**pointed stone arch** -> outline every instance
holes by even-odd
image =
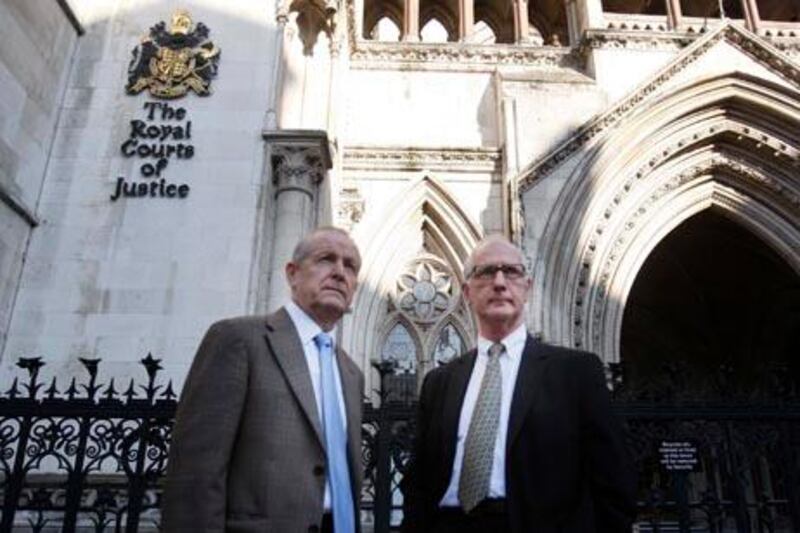
[[[463,348],[466,348],[470,343],[470,337],[473,332],[472,324],[462,316],[454,314],[441,321],[437,324],[435,334],[430,336],[429,344],[424,348],[427,353],[433,354],[433,359],[432,364],[439,363],[435,358],[435,350],[439,341],[439,337],[442,332],[450,326],[454,329],[464,344]],[[457,357],[460,353],[454,355]]]
[[[447,41],[453,41],[457,39],[458,19],[457,14],[452,11],[446,4],[437,2],[431,2],[420,6],[420,22],[419,26],[421,30],[433,19],[437,20],[444,28],[448,34]]]
[[[493,3],[481,3],[475,5],[475,22],[483,21],[493,32],[497,43],[512,43],[514,38],[513,27],[513,14],[508,10],[504,11],[500,9],[500,5]]]
[[[362,265],[359,288],[352,306],[355,312],[344,317],[343,347],[360,362],[363,368],[369,368],[370,360],[377,356],[380,340],[390,326],[385,323],[389,313],[387,303],[395,288],[398,279],[408,265],[420,256],[435,256],[452,274],[457,297],[459,298],[465,260],[482,236],[480,228],[462,208],[441,182],[429,176],[425,176],[410,184],[392,203],[395,207],[388,213],[374,213],[362,221],[358,231],[366,233],[369,227],[369,240],[356,233],[355,237],[362,250]],[[471,333],[472,327],[469,316],[460,316],[456,322],[461,332]],[[429,326],[435,329],[437,321]]]
[[[366,3],[364,9],[363,38],[368,39],[373,39],[371,34],[382,18],[387,17],[402,31],[403,25],[403,4],[394,0],[381,0],[378,1]]]
[[[800,181],[796,177],[800,162],[800,93],[786,86],[738,73],[693,82],[632,112],[628,119],[587,150],[562,189],[543,232],[536,264],[533,323],[549,340],[598,352],[605,360],[616,360],[618,355],[623,307],[639,268],[660,240],[686,219],[704,209],[713,208],[753,232],[785,258],[788,264],[800,273]]]
[[[397,320],[391,323],[385,324],[380,331],[377,345],[380,350],[380,358],[384,358],[384,348],[387,341],[395,328],[400,327],[406,331],[415,348],[414,357],[424,350],[422,343],[420,333],[415,325],[404,316],[398,316]]]

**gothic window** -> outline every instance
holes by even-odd
[[[381,349],[381,359],[395,362],[395,374],[416,374],[419,379],[429,370],[456,357],[468,348],[467,339],[471,338],[471,319],[461,296],[459,281],[454,269],[440,258],[424,251],[415,259],[409,262],[397,278],[387,304],[387,313],[383,328],[384,334]]]
[[[485,45],[522,43],[549,46],[569,46],[567,13],[564,2],[555,0],[547,2],[530,1],[522,3],[522,10],[527,6],[528,20],[515,21],[516,16],[524,18],[524,13],[515,13],[515,3],[507,0],[409,0],[364,0],[363,38],[384,41],[398,41],[404,31],[410,32],[408,40],[414,41],[418,38],[425,43],[439,43],[463,41],[472,44]],[[666,0],[633,0],[662,6]],[[604,0],[615,5],[624,5],[632,0]],[[406,10],[411,10],[417,20],[411,21]],[[472,4],[472,11],[462,6],[464,2]],[[386,27],[378,22],[387,17]],[[469,16],[470,20],[461,20],[465,16]]]
[[[395,42],[400,40],[400,29],[390,17],[386,16],[381,18],[375,26],[371,34],[373,40],[382,41]]]
[[[767,21],[800,22],[800,6],[795,2],[791,2],[784,0],[757,0],[756,2],[760,18]]]
[[[667,13],[666,8],[666,0],[603,0],[603,10],[607,12],[650,15],[664,15]],[[697,0],[691,0],[692,3]]]
[[[555,2],[546,7],[538,2],[528,1],[529,33],[527,41],[541,45],[554,46],[569,46],[567,14],[564,6],[565,2]]]
[[[423,27],[420,32],[422,42],[437,43],[447,42],[449,38],[447,30],[443,24],[437,18],[432,18]]]
[[[744,11],[740,0],[724,0],[721,2],[718,0],[681,0],[681,11],[684,16],[695,17],[708,17],[719,18],[723,16],[727,18],[736,19],[744,19]]]
[[[409,331],[403,323],[396,323],[387,336],[383,344],[381,355],[382,359],[395,361],[397,365],[398,369],[408,372],[416,370],[417,351],[416,344]]]
[[[448,323],[439,331],[438,338],[433,353],[433,360],[438,364],[445,364],[465,351],[466,346],[460,334],[457,329],[452,323]]]
[[[497,43],[497,38],[494,31],[490,25],[481,20],[476,23],[474,27],[474,35],[472,41],[477,44],[489,45]]]

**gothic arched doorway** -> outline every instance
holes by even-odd
[[[689,370],[684,377],[697,392],[719,383],[721,370],[730,378],[727,385],[741,393],[763,386],[767,371],[774,373],[778,367],[796,378],[800,375],[797,333],[800,329],[800,276],[771,248],[748,230],[713,210],[705,210],[687,220],[671,232],[650,254],[637,276],[625,306],[621,340],[621,360],[625,362],[629,379],[651,379],[662,373],[665,363],[678,364]]]
[[[672,230],[651,252],[638,273],[625,304],[620,346],[623,374],[615,389],[619,408],[626,411],[631,447],[639,473],[639,524],[644,531],[669,527],[682,531],[772,531],[789,533],[800,523],[800,464],[797,460],[797,395],[800,378],[797,333],[800,329],[800,277],[782,257],[756,235],[712,208],[694,215]]]

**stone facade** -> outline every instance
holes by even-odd
[[[2,13],[14,13],[14,33],[2,32],[3,84],[2,107],[37,102],[35,119],[21,117],[1,130],[2,205],[0,324],[7,336],[1,362],[7,376],[17,356],[43,355],[49,372],[70,373],[77,357],[103,357],[105,371],[122,377],[136,371],[132,363],[152,351],[180,385],[205,327],[219,317],[272,310],[287,298],[282,268],[297,240],[315,224],[335,224],[349,229],[363,252],[361,287],[337,334],[339,341],[365,371],[373,360],[391,356],[419,375],[476,342],[474,324],[459,294],[465,258],[484,234],[501,231],[522,244],[535,275],[535,291],[527,313],[529,328],[549,341],[591,349],[608,361],[618,360],[622,312],[638,268],[667,233],[700,209],[716,208],[755,233],[800,273],[800,184],[796,176],[800,151],[800,13],[785,12],[769,2],[743,1],[742,19],[723,18],[680,13],[681,2],[669,0],[653,13],[640,13],[634,2],[616,2],[613,13],[596,0],[514,4],[513,16],[503,19],[500,7],[477,10],[463,0],[458,14],[409,0],[401,4],[374,0],[269,2],[186,2],[194,22],[204,22],[221,54],[210,97],[190,95],[167,102],[192,122],[193,157],[170,160],[163,176],[191,188],[186,198],[111,198],[120,177],[143,181],[140,157],[126,157],[120,145],[133,134],[131,121],[145,120],[152,97],[124,93],[132,49],[157,21],[169,21],[174,6],[167,2],[76,0],[70,4],[86,34],[79,36],[62,10],[17,14],[17,2],[0,2]],[[44,79],[16,70],[7,50],[28,42],[30,57],[52,65]],[[30,39],[44,23],[59,26],[62,41],[44,43]],[[399,42],[374,39],[381,20],[397,27]],[[445,30],[448,42],[426,42],[432,19]],[[35,124],[31,144],[43,149],[32,156],[18,124]],[[154,126],[171,123],[155,114]]]
[[[4,2],[0,4],[0,126],[0,232],[0,352],[5,343],[16,296],[23,260],[31,231],[39,222],[37,207],[64,92],[65,85],[78,36],[77,32],[63,12],[40,3]]]

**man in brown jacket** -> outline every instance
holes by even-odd
[[[360,462],[361,405],[363,393],[363,374],[344,352],[334,346],[329,334],[351,303],[360,266],[360,254],[346,232],[333,228],[320,228],[301,240],[285,269],[293,300],[275,313],[265,317],[243,317],[220,321],[209,329],[199,348],[182,393],[175,424],[163,504],[163,529],[168,532],[320,532],[353,533],[358,530],[358,502],[362,473]]]

